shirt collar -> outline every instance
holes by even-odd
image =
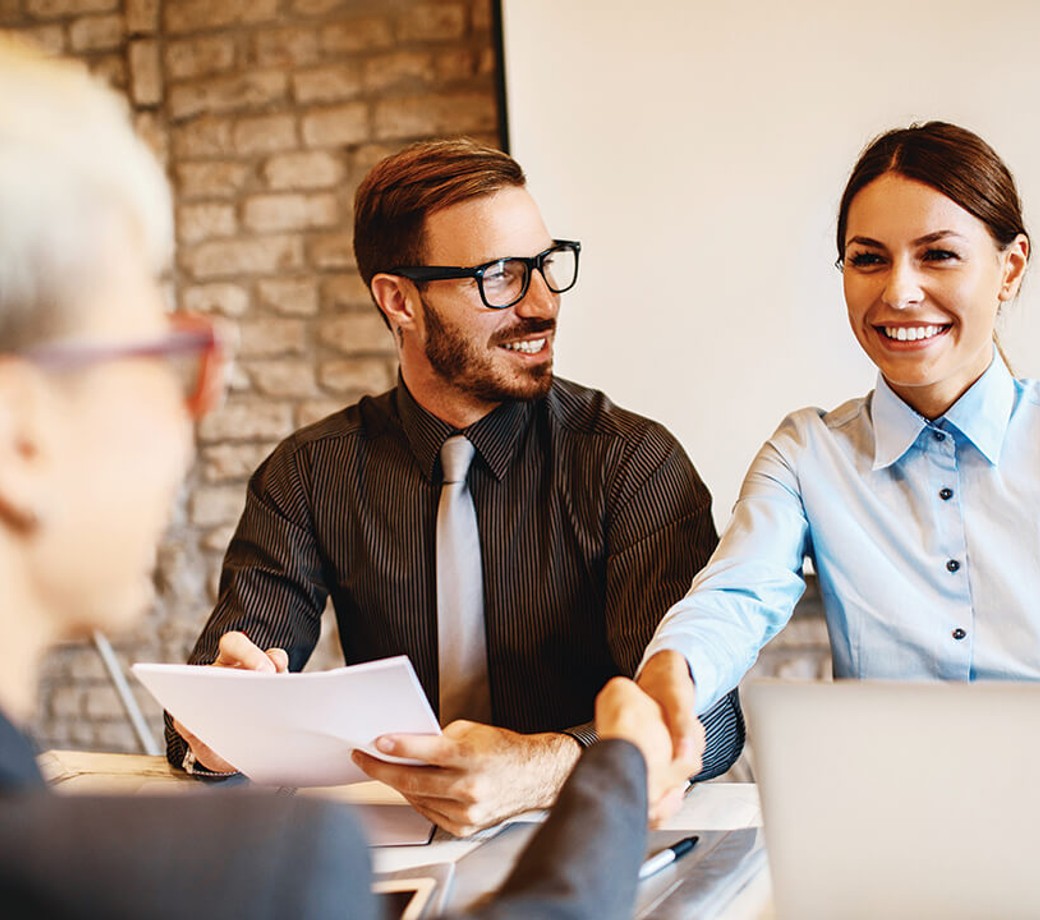
[[[526,430],[534,405],[532,401],[517,400],[504,402],[478,421],[461,431],[474,445],[475,449],[497,480],[501,481],[508,469],[517,450],[522,433]],[[460,431],[427,411],[414,398],[399,375],[397,391],[397,404],[403,430],[421,470],[428,480],[432,481],[444,440]]]
[[[527,428],[534,409],[534,402],[530,400],[513,400],[504,403],[469,427],[463,432],[474,445],[498,481],[502,480],[517,452],[522,434]]]
[[[872,414],[875,436],[874,470],[885,468],[898,461],[916,441],[923,428],[946,421],[950,423],[994,465],[998,463],[1014,400],[1014,381],[1004,362],[995,356],[987,370],[940,419],[931,424],[894,393],[879,373],[872,401]]]
[[[998,465],[1015,399],[1015,386],[1014,379],[1003,360],[995,355],[987,371],[945,414],[945,418],[961,432],[986,458],[993,465]]]

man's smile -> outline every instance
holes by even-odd
[[[547,347],[548,338],[542,337],[542,338],[527,340],[505,343],[500,346],[504,349],[530,355],[537,354]]]

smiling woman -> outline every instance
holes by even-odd
[[[1005,164],[981,138],[952,124],[930,123],[919,128],[891,131],[875,141],[861,158],[848,183],[840,206],[837,234],[838,263],[843,269],[844,287],[851,325],[860,345],[900,396],[928,417],[940,416],[983,372],[990,363],[996,318],[1002,304],[1016,296],[1030,252],[1015,183]]]
[[[848,239],[844,249],[844,288],[850,323],[861,346],[898,396],[928,419],[940,416],[981,376],[992,360],[995,321],[1001,304],[1015,295],[1025,270],[1029,248],[1024,232],[1001,249],[986,224],[931,186],[890,171],[866,186],[852,201],[848,217]]]
[[[853,171],[841,201],[837,242],[848,316],[855,338],[878,369],[876,390],[829,412],[806,408],[787,417],[755,458],[718,549],[685,598],[670,611],[649,647],[641,683],[662,702],[693,675],[700,711],[738,683],[766,642],[785,626],[803,589],[802,566],[810,558],[819,578],[837,677],[952,680],[1040,678],[1040,617],[1037,613],[1040,499],[1040,382],[1014,379],[995,345],[994,323],[1001,306],[1018,293],[1030,248],[1012,176],[995,152],[975,134],[952,125],[934,122],[884,134],[868,147]]]

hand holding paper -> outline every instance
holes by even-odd
[[[402,656],[323,672],[295,673],[260,672],[238,668],[182,665],[136,664],[132,670],[169,713],[221,757],[258,783],[291,786],[339,785],[368,778],[351,762],[351,751],[358,748],[389,760],[372,745],[376,737],[389,732],[439,734],[440,729],[407,658]]]
[[[562,733],[519,734],[504,728],[458,719],[446,726],[442,737],[396,735],[380,738],[375,758],[356,751],[354,758],[370,777],[398,789],[418,812],[454,835],[465,836],[528,810],[550,807],[581,752],[576,740]],[[393,754],[423,762],[426,766],[401,765],[401,758]],[[381,762],[392,758],[396,763]]]
[[[264,652],[241,631],[230,631],[221,636],[219,642],[217,659],[213,662],[213,666],[268,672],[284,673],[288,671],[288,654],[283,648],[269,648]]]
[[[219,639],[218,654],[212,666],[281,673],[288,671],[288,655],[283,648],[270,648],[265,651],[254,643],[242,631],[229,631]],[[218,774],[238,772],[237,768],[221,757],[176,719],[172,719],[174,728],[187,742],[197,761],[208,770]]]

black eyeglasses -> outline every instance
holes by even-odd
[[[512,257],[494,260],[474,267],[412,266],[394,268],[389,273],[407,278],[416,282],[470,278],[476,279],[482,302],[490,309],[506,309],[522,300],[529,288],[532,271],[536,269],[541,273],[549,290],[555,293],[563,293],[574,286],[577,279],[580,241],[554,240],[551,247],[533,257]]]

